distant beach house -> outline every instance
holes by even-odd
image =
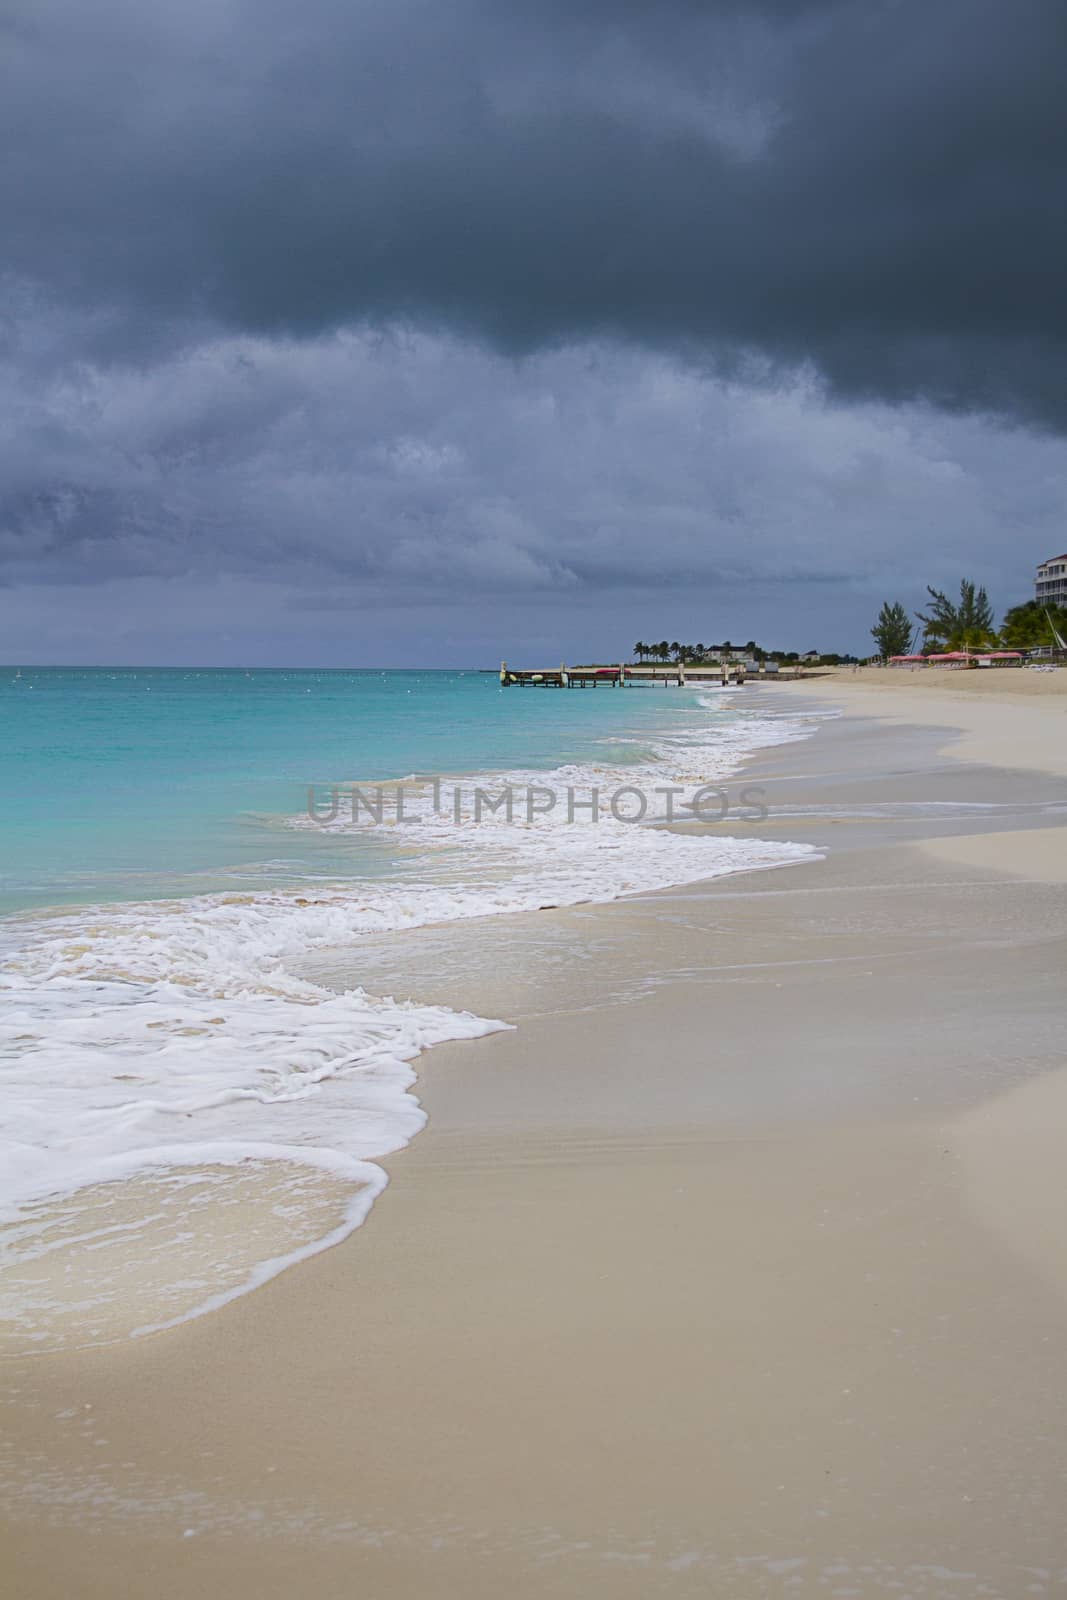
[[[1067,553],[1048,559],[1036,568],[1035,599],[1043,605],[1067,605]]]
[[[817,650],[811,650],[802,654],[799,659],[803,663],[807,664],[816,663],[821,659],[820,654]]]

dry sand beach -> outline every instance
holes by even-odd
[[[818,845],[819,861],[596,906],[380,938],[364,959],[402,995],[467,1005],[517,1023],[515,1031],[434,1050],[419,1063],[429,1129],[388,1165],[392,1185],[356,1235],[219,1313],[132,1343],[4,1363],[3,1556],[8,1592],[25,1600],[205,1597],[562,1597],[1053,1596],[1067,1586],[1062,1490],[1067,1461],[1062,1375],[1067,1326],[1067,1254],[1061,1238],[1067,1123],[1063,988],[1067,949],[1067,674],[969,674],[961,681],[850,674],[766,691],[780,706],[830,712],[812,741],[763,751],[745,771],[765,788],[769,818],[731,828]]]

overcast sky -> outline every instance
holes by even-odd
[[[1067,549],[1067,11],[1058,0],[181,0],[7,0],[0,16],[0,659],[8,661],[469,665],[617,656],[641,636],[862,650],[882,599],[920,605],[926,583],[985,582],[998,609],[1031,596],[1035,562]]]

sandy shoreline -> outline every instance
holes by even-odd
[[[961,760],[990,762],[1003,767],[1021,767],[1067,775],[1067,725],[1060,720],[1067,716],[1067,668],[1044,673],[1021,669],[847,669],[780,687],[788,697],[800,690],[806,698],[834,701],[855,714],[913,724],[939,721],[955,732],[949,752]]]
[[[217,1315],[130,1345],[2,1364],[8,1417],[0,1473],[6,1519],[0,1556],[20,1597],[287,1596],[681,1596],[1056,1594],[1067,1572],[1058,1488],[1067,1460],[1059,1396],[1067,1304],[1059,1241],[1067,854],[1061,700],[1049,689],[1005,708],[1005,693],[828,680],[766,691],[775,704],[845,707],[811,742],[765,753],[751,768],[767,786],[772,816],[752,831],[819,844],[824,860],[600,906],[382,942],[366,958],[419,998],[463,1003],[519,1022],[516,1032],[435,1050],[419,1064],[429,1129],[389,1163],[391,1186],[354,1238]]]
[[[845,666],[833,669],[815,669],[800,681],[805,689],[813,688],[818,692],[827,684],[850,694],[859,688],[904,692],[947,694],[968,699],[972,696],[987,704],[1004,699],[1042,700],[1067,696],[1067,667],[1041,672],[1028,668],[957,669],[922,667],[913,668],[851,667]]]

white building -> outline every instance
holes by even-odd
[[[1038,602],[1047,605],[1067,605],[1067,553],[1049,559],[1037,567],[1035,589],[1035,596]]]

